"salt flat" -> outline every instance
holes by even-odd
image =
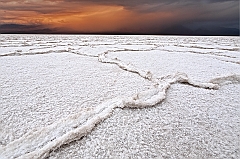
[[[0,84],[1,88],[0,125],[0,158],[157,158],[239,158],[240,154],[239,146],[240,124],[240,101],[239,97],[240,87],[240,37],[196,37],[174,36],[125,36],[83,35],[0,35]]]

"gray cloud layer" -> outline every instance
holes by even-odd
[[[229,2],[237,4],[239,3],[239,0],[197,0],[199,1],[193,0],[80,0],[82,1],[76,0],[63,0],[66,2],[84,3],[104,4],[113,5],[121,5],[127,7],[134,7],[144,5],[164,5],[162,6],[171,5],[181,6],[188,5],[197,5],[201,4],[202,5],[206,5],[210,4],[215,3]]]
[[[228,21],[233,20],[238,21],[239,19],[239,0],[197,0],[199,1],[193,0],[81,0],[83,1],[75,0],[64,0],[65,2],[84,3],[104,4],[105,5],[119,5],[123,6],[127,9],[129,10],[133,10],[142,13],[147,13],[163,11],[176,10],[182,10],[186,12],[189,10],[189,14],[194,14],[198,15],[195,19],[204,20],[202,19],[211,20],[217,20],[215,21],[224,20]]]
[[[146,14],[155,14],[163,13],[174,14],[168,19],[163,19],[167,21],[163,21],[146,21],[149,23],[142,25],[143,29],[147,30],[151,30],[157,33],[159,30],[158,26],[164,26],[167,28],[177,26],[184,26],[193,29],[206,28],[209,30],[213,30],[217,27],[234,28],[239,29],[239,0],[176,0],[37,0],[28,0],[28,2],[25,0],[0,0],[0,10],[5,11],[31,11],[36,12],[41,14],[45,14],[59,12],[63,10],[71,10],[71,6],[77,5],[80,6],[79,11],[81,13],[81,6],[96,4],[99,5],[110,5],[123,6],[127,10],[139,13],[135,16],[140,16]],[[11,17],[0,17],[0,21]],[[17,3],[10,3],[15,2]]]

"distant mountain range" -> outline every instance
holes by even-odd
[[[62,34],[69,34],[67,33],[76,34],[124,34],[144,34],[165,35],[186,35],[207,36],[239,36],[239,29],[234,28],[216,27],[211,27],[205,28],[207,27],[201,27],[195,30],[182,26],[183,25],[169,27],[165,29],[159,31],[145,32],[137,33],[139,32],[126,32],[122,31],[112,32],[83,32],[85,33],[77,32],[64,32],[53,30],[55,29],[44,28],[40,25],[30,25],[10,24],[3,24],[1,25],[0,26],[0,33],[11,34]]]
[[[198,35],[215,36],[219,35],[226,36],[239,36],[239,29],[233,28],[217,27],[213,27],[209,28],[201,27],[195,30],[191,29],[181,26],[176,26],[168,28],[164,30],[163,30],[161,34],[180,35]]]
[[[28,33],[37,34],[52,33],[53,31],[53,30],[46,28],[42,28],[42,26],[40,25],[28,25],[12,24],[2,24],[4,25],[0,25],[0,33],[11,34],[23,34]]]

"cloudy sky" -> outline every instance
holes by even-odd
[[[9,31],[13,32],[26,31],[40,31],[48,33],[123,33],[158,34],[177,31],[188,32],[190,28],[192,31],[207,31],[216,30],[216,28],[239,29],[239,0],[0,0],[0,32]]]

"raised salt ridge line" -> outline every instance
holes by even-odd
[[[131,72],[137,73],[142,77],[154,83],[157,82],[154,88],[147,91],[141,92],[131,97],[120,97],[114,98],[103,103],[99,105],[94,108],[84,110],[79,113],[70,116],[57,122],[45,127],[30,131],[18,139],[12,142],[7,145],[0,148],[0,158],[4,159],[13,158],[17,158],[21,159],[28,158],[44,158],[48,156],[51,151],[56,149],[62,145],[69,143],[72,141],[77,140],[91,132],[94,127],[99,123],[111,115],[115,108],[141,108],[154,106],[162,101],[166,98],[166,93],[171,84],[178,83],[184,83],[195,86],[203,88],[212,89],[219,89],[219,84],[224,83],[224,81],[239,81],[240,77],[236,75],[213,79],[213,83],[206,83],[196,82],[189,79],[186,74],[182,73],[178,73],[171,75],[166,76],[159,79],[153,78],[152,73],[148,71],[142,71],[136,68],[131,65],[128,65],[119,60],[115,59],[109,59],[106,57],[106,53],[99,55],[99,61],[105,63],[109,63],[117,65],[124,70]]]
[[[61,50],[51,50],[40,52],[28,52],[24,53],[20,52],[16,52],[10,53],[0,54],[0,57],[11,56],[19,56],[34,55],[46,54],[55,53],[59,53],[68,52],[70,51],[63,49],[59,49]]]
[[[44,54],[57,53],[62,53],[66,52],[75,54],[89,57],[94,57],[98,58],[100,56],[98,55],[94,55],[78,52],[80,51],[75,51],[70,48],[66,49],[56,49],[54,50],[50,49],[50,47],[46,47],[44,48],[49,49],[51,50],[39,52],[33,52],[29,50],[31,52],[22,52],[22,50],[16,51],[18,50],[14,50],[17,52],[4,53],[0,54],[0,57],[11,56],[19,56],[36,55]],[[150,51],[155,49],[157,47],[152,47],[154,48],[146,49],[118,49],[116,50],[112,49],[106,51],[109,52],[107,51],[116,52],[133,51]]]
[[[108,56],[105,56],[109,53],[107,52],[103,52],[105,53],[99,54],[98,59],[99,62],[106,63],[114,64],[118,65],[121,69],[134,73],[136,73],[142,77],[151,81],[153,77],[151,76],[153,76],[151,72],[149,71],[145,71],[136,69],[133,65],[129,64],[126,64],[116,58],[114,59],[110,59],[106,57]]]
[[[230,84],[236,83],[240,83],[240,75],[238,75],[234,74],[234,75],[225,76],[217,78],[215,78],[209,81],[212,83],[220,85],[220,86]]]
[[[130,98],[123,100],[125,108],[126,107],[137,108],[141,108],[153,106],[160,103],[161,102],[166,98],[166,93],[171,84],[179,83],[183,83],[197,87],[208,89],[218,89],[219,87],[219,85],[218,84],[208,83],[203,83],[190,80],[186,74],[182,73],[177,73],[173,75],[168,75],[163,81],[159,81],[158,85],[155,87],[158,87],[147,91],[141,92],[135,95]]]
[[[113,99],[99,105],[95,108],[91,110],[87,110],[77,114],[69,116],[69,117],[61,120],[51,125],[35,130],[29,132],[20,138],[10,143],[4,147],[0,148],[0,159],[17,158],[21,159],[28,158],[43,158],[47,157],[50,151],[56,149],[62,145],[81,138],[91,131],[97,124],[108,117],[112,112],[114,108],[123,106],[122,101],[117,98]]]
[[[51,151],[56,149],[62,145],[69,143],[72,141],[77,140],[91,132],[94,127],[99,123],[111,115],[115,108],[122,108],[127,107],[136,108],[140,108],[153,106],[159,103],[166,98],[166,92],[170,85],[177,82],[186,82],[186,76],[182,76],[182,74],[177,74],[168,82],[161,83],[158,87],[147,91],[141,92],[131,97],[114,98],[99,105],[93,109],[83,111],[77,114],[69,116],[69,117],[61,120],[51,125],[35,130],[29,132],[20,138],[12,142],[5,146],[0,148],[0,157],[4,159],[11,158],[17,158],[21,159],[28,158],[44,158],[48,156]],[[203,84],[204,88],[215,88],[218,84],[207,83]]]

